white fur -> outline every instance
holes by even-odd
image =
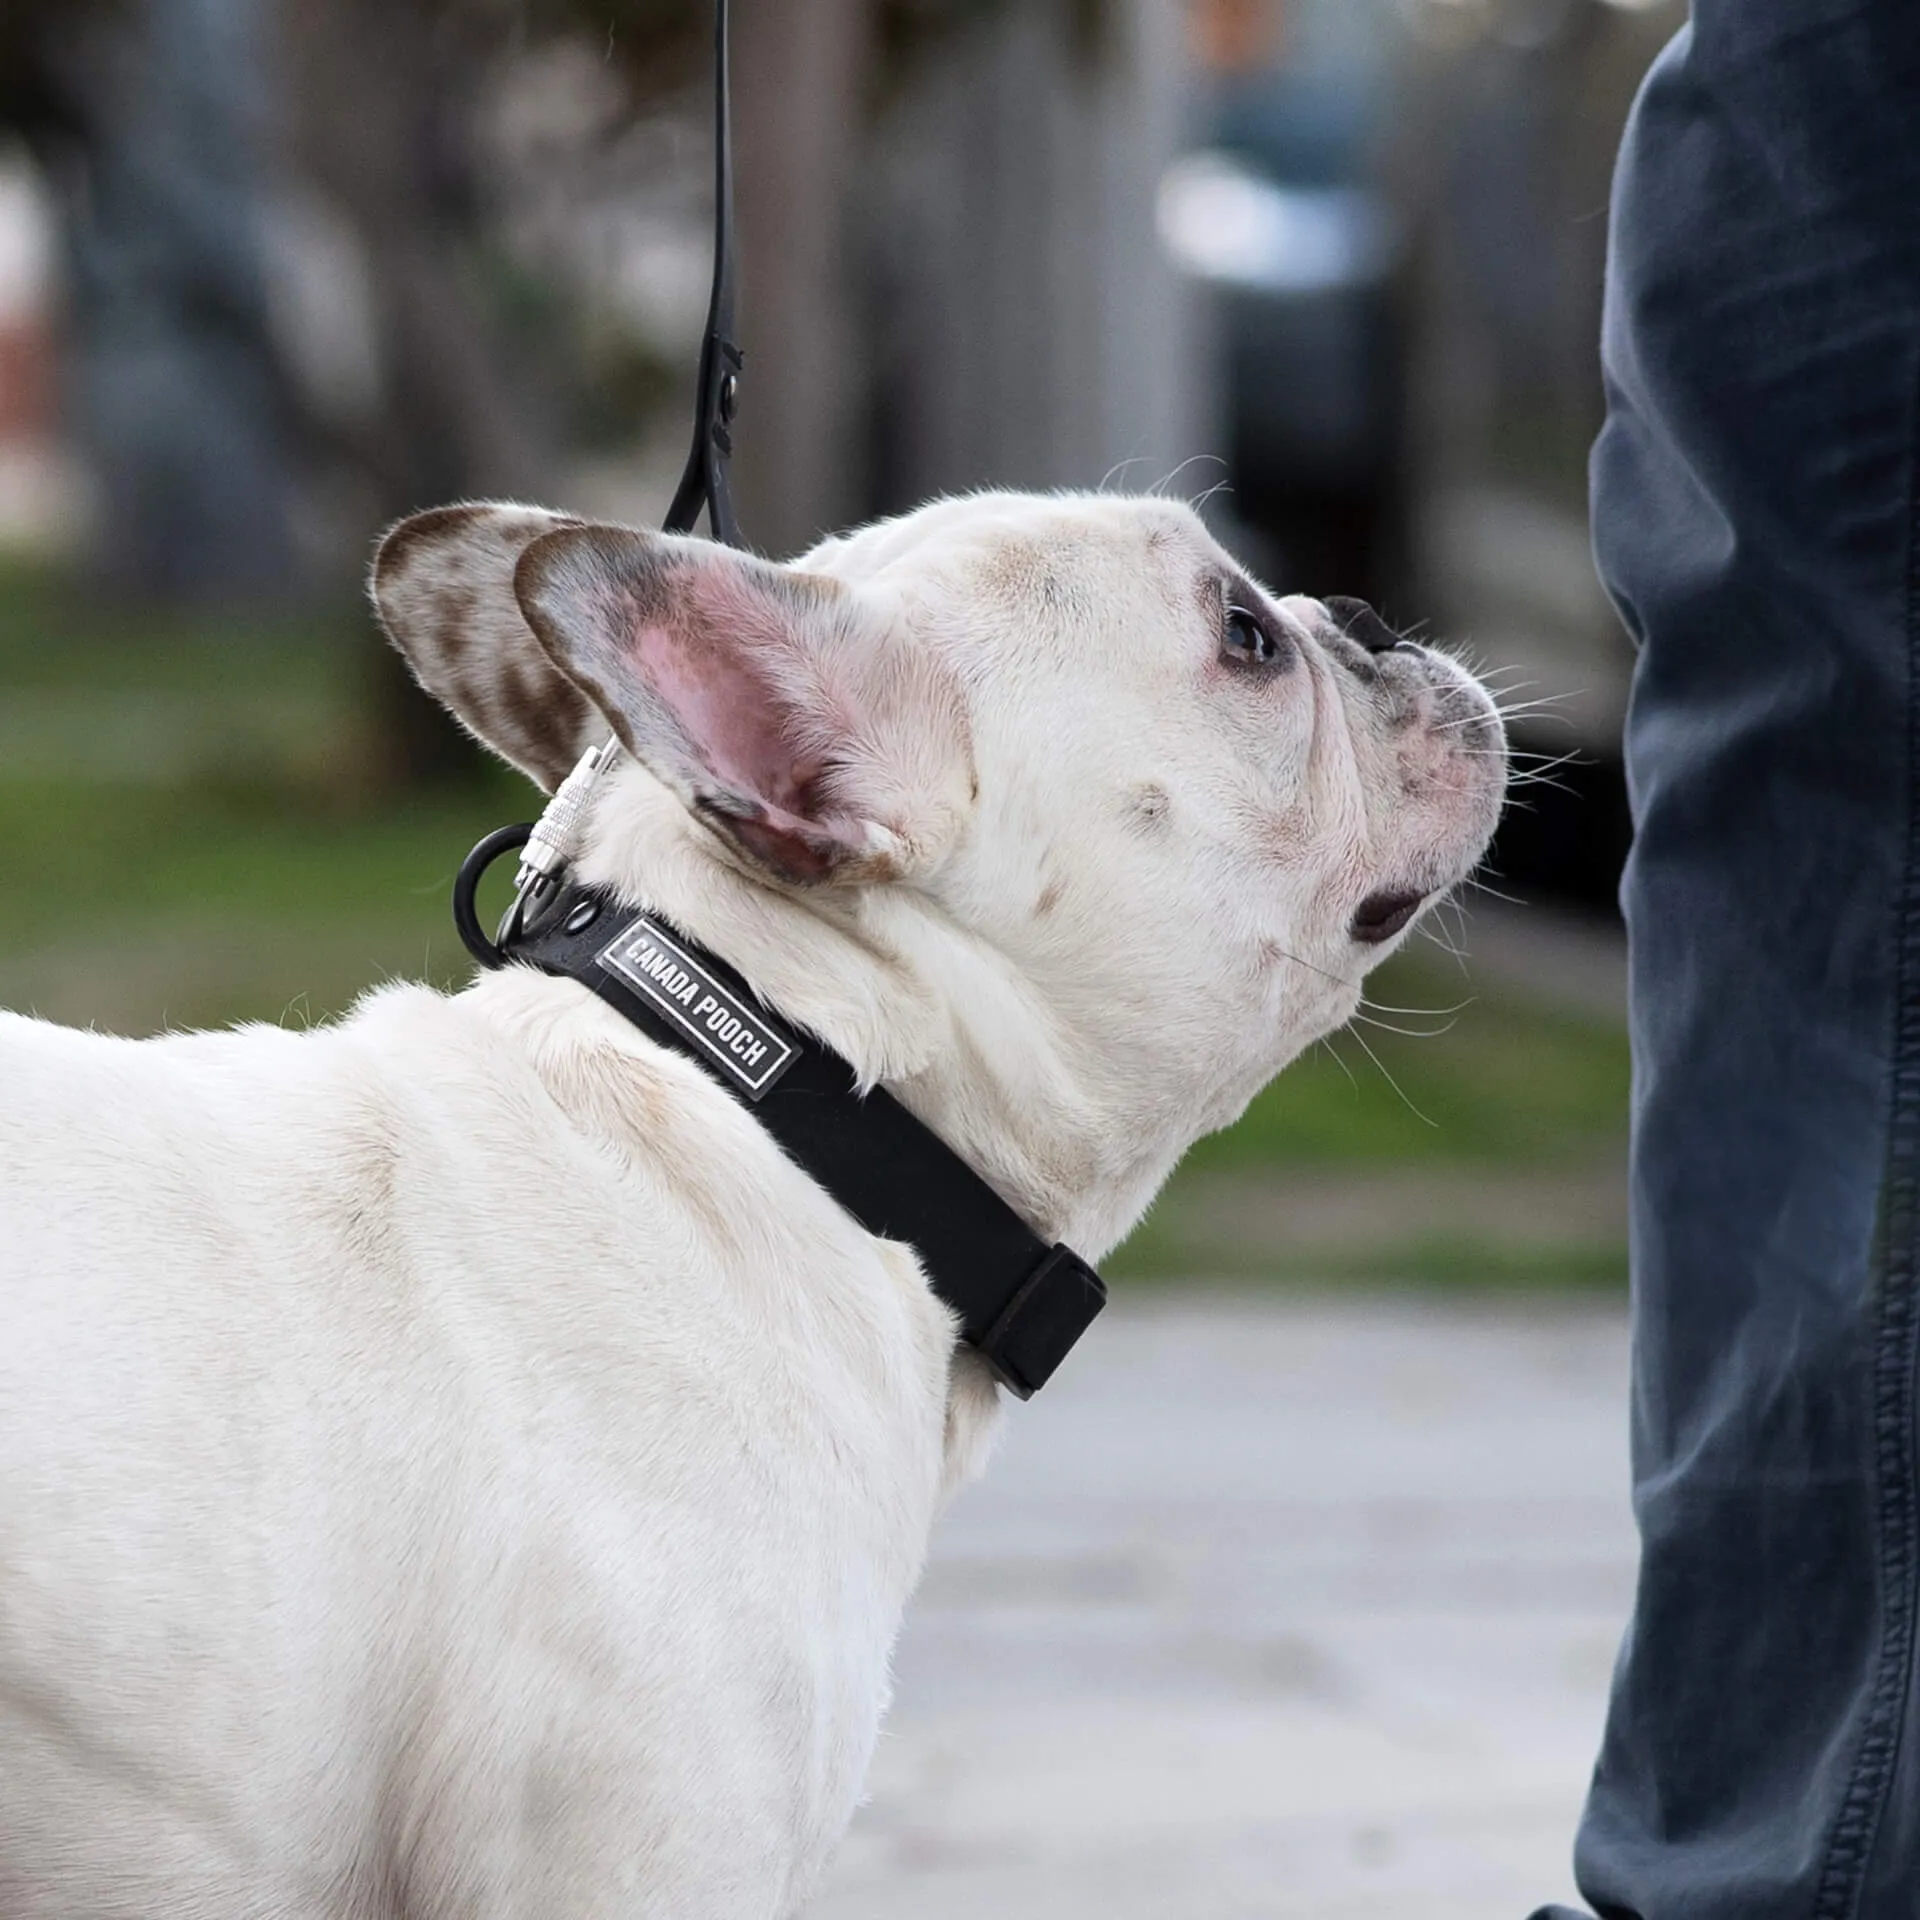
[[[996,1397],[904,1248],[866,1236],[696,1066],[659,1049],[576,986],[512,970],[447,999],[415,986],[379,991],[336,1027],[123,1041],[0,1015],[0,1911],[10,1916],[784,1916],[802,1905],[852,1815],[886,1700],[888,1654],[941,1501],[983,1452]],[[770,1002],[897,1092],[1046,1234],[1097,1258],[1128,1230],[1188,1143],[1229,1119],[1294,1052],[1351,1013],[1367,963],[1347,926],[1370,889],[1449,887],[1480,854],[1504,772],[1485,696],[1433,654],[1367,662],[1311,601],[1261,604],[1300,650],[1295,671],[1264,680],[1218,662],[1225,560],[1186,509],[1161,501],[980,496],[869,529],[805,557],[834,627],[771,635],[784,726],[838,739],[831,802],[795,828],[850,869],[802,887],[692,808],[715,775],[692,723],[608,687],[626,655],[520,594],[547,661],[503,594],[536,515],[392,552],[381,604],[426,678],[433,611],[478,595],[488,647],[526,648],[513,674],[563,673],[639,745],[596,797],[584,868],[733,959]],[[483,731],[521,697],[490,655],[485,699],[459,707]],[[561,767],[533,731],[503,745],[550,784]],[[742,564],[682,542],[676,567]]]

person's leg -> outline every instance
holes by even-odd
[[[1642,647],[1627,740],[1637,837],[1623,892],[1633,950],[1634,1484],[1644,1566],[1575,1864],[1582,1892],[1608,1920],[1908,1920],[1920,1905],[1920,1742],[1913,1735],[1920,1512],[1916,1484],[1916,1200],[1920,1193],[1920,853],[1913,795],[1920,744],[1916,441],[1920,434],[1920,3],[1899,0],[1695,0],[1693,25],[1662,56],[1635,106],[1616,183],[1604,349],[1610,408],[1593,465],[1596,548],[1607,585]]]

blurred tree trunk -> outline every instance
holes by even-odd
[[[933,493],[983,486],[1098,486],[1111,471],[1136,490],[1163,481],[1180,463],[1205,450],[1203,357],[1193,303],[1158,245],[1154,221],[1158,181],[1182,140],[1187,99],[1182,13],[1162,0],[1059,0],[981,11],[914,64],[893,100],[872,166],[876,250],[873,329],[878,376],[873,507],[891,512]]]
[[[384,404],[355,451],[357,467],[372,479],[380,521],[463,497],[537,497],[550,463],[529,406],[510,378],[476,281],[480,206],[470,114],[485,71],[486,43],[458,15],[411,0],[286,0],[285,85],[297,161],[349,220],[367,256],[382,351]],[[377,710],[376,776],[391,784],[411,784],[470,771],[474,750],[434,703],[415,688],[397,658],[382,644],[369,665]]]
[[[785,556],[850,518],[858,503],[855,349],[847,254],[847,208],[859,156],[872,25],[868,0],[736,0],[732,25],[740,338],[746,351],[735,482],[742,529],[756,548]]]
[[[399,513],[474,491],[523,491],[536,486],[549,461],[530,414],[509,378],[474,284],[474,244],[481,211],[468,117],[485,68],[484,50],[457,18],[408,0],[287,0],[287,83],[297,159],[349,219],[368,255],[385,359],[386,412],[366,450],[386,512]]]
[[[6,108],[27,135],[56,197],[70,270],[66,374],[69,415],[98,494],[93,567],[103,582],[126,594],[189,601],[282,595],[294,586],[292,413],[270,330],[261,249],[263,11],[260,0],[128,0],[90,7],[15,0],[6,23]]]

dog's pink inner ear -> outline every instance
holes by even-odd
[[[582,528],[535,540],[516,566],[515,593],[530,627],[549,657],[586,689],[635,757],[676,790],[688,805],[760,862],[793,879],[882,878],[895,833],[875,807],[895,803],[891,789],[863,798],[876,764],[875,718],[862,680],[857,613],[844,587],[721,549],[607,528]]]
[[[718,782],[778,809],[804,816],[811,814],[817,768],[809,768],[794,736],[800,717],[775,688],[766,665],[786,643],[769,609],[729,580],[709,578],[693,589],[675,619],[639,618],[632,633],[633,667],[675,718]]]
[[[630,666],[672,716],[710,777],[713,790],[701,797],[701,809],[759,859],[798,880],[822,879],[851,852],[859,831],[853,821],[832,819],[831,748],[805,711],[800,690],[781,687],[781,670],[794,680],[805,673],[792,635],[783,624],[795,611],[727,573],[715,571],[685,583],[670,611],[636,610],[629,633]]]

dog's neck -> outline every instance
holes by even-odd
[[[1108,1087],[1006,962],[950,924],[928,900],[906,889],[779,891],[752,875],[651,776],[628,763],[597,794],[578,876],[658,915],[739,969],[773,1010],[817,1034],[851,1063],[864,1083],[883,1085],[1004,1197],[1044,1240],[1063,1240],[1096,1261],[1132,1227],[1186,1142],[1141,1140],[1139,1103]]]

